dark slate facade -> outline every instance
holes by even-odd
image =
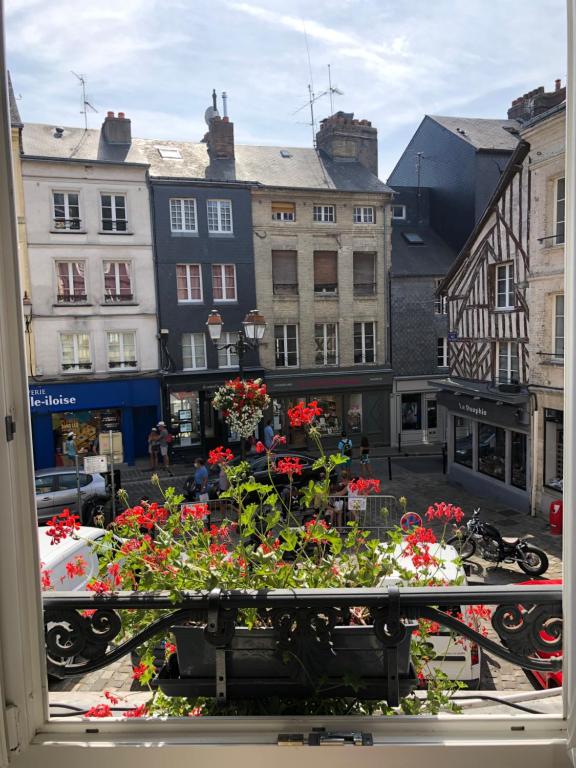
[[[252,225],[252,209],[249,185],[238,183],[203,183],[176,179],[164,180],[152,178],[151,182],[161,354],[165,401],[164,406],[165,419],[174,436],[174,450],[199,454],[218,443],[236,442],[209,403],[214,390],[226,380],[238,376],[238,368],[219,368],[218,351],[206,333],[206,320],[211,309],[218,308],[224,323],[223,332],[238,332],[246,314],[256,306]],[[202,279],[202,301],[197,303],[178,302],[176,267],[184,264],[200,264]],[[196,199],[197,233],[172,232],[170,216],[170,202],[171,198],[192,198]],[[236,301],[215,302],[213,295],[212,264],[236,264]],[[208,233],[207,199],[231,200],[233,229],[231,234]],[[203,334],[205,338],[206,370],[183,370],[182,335],[189,333]],[[260,375],[257,352],[247,352],[244,362],[245,371],[251,376]]]

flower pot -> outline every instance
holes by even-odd
[[[335,626],[330,631],[330,639],[323,642],[311,632],[296,645],[290,644],[288,651],[280,648],[278,630],[270,628],[252,629],[238,626],[229,644],[221,650],[208,642],[203,628],[194,626],[175,626],[172,630],[176,640],[177,652],[163,668],[155,682],[167,696],[212,697],[217,696],[217,655],[221,654],[218,674],[221,678],[218,695],[230,700],[259,698],[268,696],[301,697],[355,697],[369,699],[383,699],[396,706],[399,696],[407,695],[416,685],[414,670],[410,662],[410,639],[413,626],[409,625],[398,645],[390,648],[382,644],[375,634],[372,626]]]

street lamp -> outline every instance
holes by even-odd
[[[23,311],[25,322],[25,333],[30,334],[31,325],[32,321],[32,302],[26,291],[25,291],[22,299]]]
[[[238,332],[238,338],[236,342],[219,345],[224,323],[218,310],[214,309],[209,314],[206,325],[210,339],[218,350],[228,349],[233,350],[238,358],[238,363],[240,378],[244,379],[244,358],[246,353],[251,350],[256,350],[266,331],[266,322],[264,317],[256,308],[247,313]],[[245,440],[241,435],[241,456],[245,459]]]

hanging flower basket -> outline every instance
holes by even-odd
[[[228,381],[216,391],[212,403],[215,410],[221,411],[224,419],[230,429],[244,438],[251,437],[262,418],[264,410],[270,406],[270,398],[267,393],[266,388],[261,379],[248,380],[236,379]]]

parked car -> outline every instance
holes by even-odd
[[[49,574],[51,586],[50,591],[82,591],[90,580],[98,576],[99,566],[98,556],[90,544],[104,538],[105,532],[102,528],[80,527],[77,532],[77,536],[69,536],[55,544],[51,544],[51,539],[46,533],[46,527],[38,527],[38,538],[41,567],[43,571]],[[71,577],[67,574],[66,564],[74,561],[81,556],[84,560],[86,565],[84,574]]]
[[[103,496],[107,495],[106,481],[102,474],[79,471],[81,506],[78,510],[78,500],[77,477],[75,468],[64,467],[49,469],[43,469],[35,472],[35,493],[38,521],[46,521],[66,508],[82,516],[86,502],[96,496]]]

